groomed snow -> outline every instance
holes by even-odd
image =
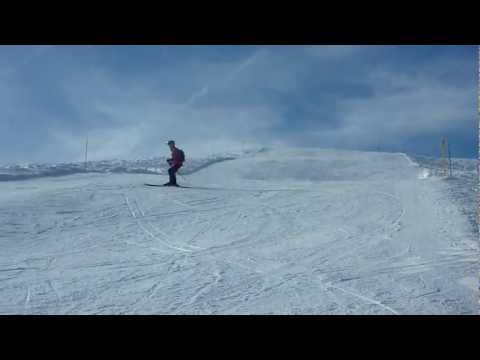
[[[192,189],[145,187],[144,183],[160,184],[166,181],[165,175],[94,173],[0,183],[0,314],[477,314],[478,307],[478,242],[457,206],[445,197],[446,182],[426,172],[404,154],[302,149],[272,149],[209,165],[178,180]]]

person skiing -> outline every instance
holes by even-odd
[[[171,158],[168,158],[167,161],[170,166],[168,171],[169,175],[169,182],[164,184],[164,186],[178,186],[176,179],[176,173],[182,166],[185,159],[183,151],[175,146],[175,141],[171,140],[166,144],[170,147],[171,153]]]

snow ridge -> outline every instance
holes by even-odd
[[[0,181],[9,181],[26,180],[34,178],[63,176],[86,173],[114,173],[163,175],[167,173],[168,165],[165,158],[152,158],[154,159],[132,161],[122,160],[116,160],[94,161],[88,162],[86,168],[84,163],[35,164],[13,165],[0,166]],[[201,159],[190,159],[185,162],[184,166],[179,173],[181,175],[188,175],[219,162],[231,160],[237,158],[236,156],[220,155],[214,155],[209,157]]]

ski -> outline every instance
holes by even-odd
[[[152,184],[147,183],[143,184],[146,186],[157,187],[170,187],[187,188],[191,188],[191,187],[179,185],[175,186],[171,186],[160,184]]]

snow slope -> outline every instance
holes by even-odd
[[[478,313],[478,242],[457,206],[445,197],[446,183],[435,176],[425,177],[422,169],[404,154],[301,149],[271,149],[207,166],[184,177],[191,189],[145,187],[143,183],[163,183],[167,177],[157,175],[89,173],[0,183],[0,314],[471,314]]]

